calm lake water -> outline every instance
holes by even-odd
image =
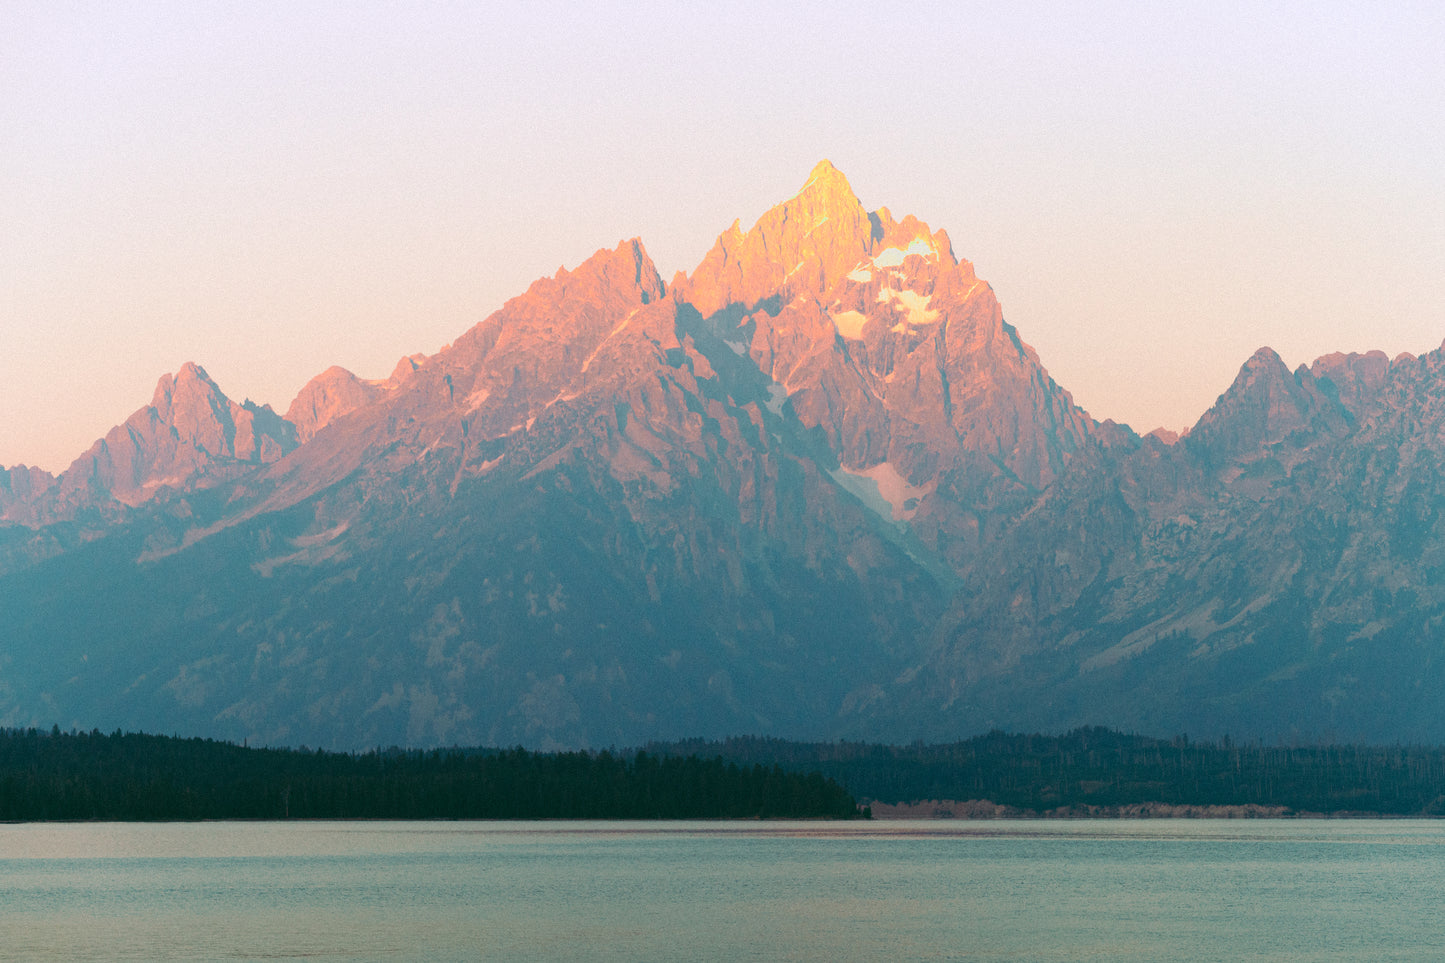
[[[0,825],[0,960],[559,960],[1376,961],[1445,959],[1445,822],[1143,820],[1139,821],[784,823],[551,823],[375,822]]]

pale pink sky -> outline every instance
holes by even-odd
[[[433,352],[532,282],[623,238],[640,235],[664,275],[691,269],[734,217],[745,223],[796,191],[822,156],[842,168],[863,202],[946,228],[1056,379],[1095,417],[1176,429],[1195,422],[1257,346],[1271,344],[1292,366],[1333,350],[1429,351],[1445,339],[1445,67],[1445,23],[1435,4],[1107,4],[710,4],[702,11],[675,4],[70,3],[14,1],[0,8],[0,465],[37,464],[56,471],[148,399],[158,376],[194,359],[231,395],[285,407],[308,378],[334,363],[381,378],[404,353]]]

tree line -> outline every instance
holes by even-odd
[[[821,774],[696,756],[575,752],[545,753],[514,749],[377,750],[359,753],[245,747],[215,740],[128,733],[43,731],[32,729],[0,729],[0,821],[384,818],[530,819],[853,818],[861,814],[851,795]]]
[[[1278,806],[1298,813],[1445,816],[1445,746],[1273,746],[1237,743],[1226,737],[1218,742],[1193,742],[1186,736],[1160,740],[1091,726],[1057,736],[1012,734],[997,731],[951,744],[894,746],[862,743],[798,743],[752,736],[715,742],[696,740],[648,746],[660,755],[708,754],[743,764],[780,765],[788,769],[818,771],[842,784],[860,800],[899,803],[933,800],[981,800],[1038,813],[1061,809],[1110,808],[1152,803],[1176,806]]]
[[[220,741],[141,734],[0,729],[0,821],[342,818],[653,819],[686,818],[849,818],[861,814],[856,801],[984,800],[1025,812],[1082,811],[1155,803],[1173,806],[1257,806],[1303,813],[1445,816],[1445,746],[1275,746],[1143,737],[1095,727],[1056,736],[992,733],[950,744],[897,746],[851,742],[805,743],[754,737],[652,744],[637,752],[531,752],[521,749],[376,750],[360,753],[245,747]]]

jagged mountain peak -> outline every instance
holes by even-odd
[[[1415,361],[1415,356],[1407,353],[1402,354],[1391,360],[1382,350],[1371,350],[1364,353],[1349,353],[1335,352],[1320,356],[1308,367],[1313,377],[1340,380],[1362,379],[1377,385],[1383,381],[1392,367]]]
[[[720,235],[708,255],[676,294],[707,317],[737,304],[750,312],[766,302],[786,303],[796,294],[820,295],[871,251],[875,226],[843,175],[825,161],[816,166],[801,190],[792,198],[766,211],[747,232],[742,232],[739,221]]]
[[[186,439],[199,441],[203,445],[210,445],[212,451],[219,451],[221,446],[215,435],[226,418],[231,402],[204,369],[194,362],[187,361],[173,374],[162,375],[158,382],[150,405],[161,421],[172,426]]]
[[[307,444],[267,473],[276,484],[263,509],[292,504],[361,468],[384,475],[405,465],[429,465],[441,458],[454,466],[453,485],[469,473],[492,469],[502,451],[525,447],[528,431],[550,411],[559,411],[609,376],[619,376],[629,359],[617,355],[614,346],[658,312],[670,317],[675,307],[665,297],[666,286],[640,240],[634,238],[598,251],[574,268],[560,267],[552,276],[542,277],[434,355],[404,357],[388,380],[368,383],[341,369],[324,373],[303,389],[288,412]]]
[[[1274,349],[1262,346],[1242,366],[1233,383],[1187,434],[1187,444],[1216,468],[1268,456],[1291,460],[1296,456],[1284,450],[1299,451],[1321,437],[1337,435],[1346,428],[1346,415],[1339,402],[1323,389],[1309,367],[1302,365],[1292,373]]]
[[[1258,349],[1243,363],[1231,384],[1217,399],[1214,406],[1202,416],[1193,433],[1223,412],[1260,401],[1271,391],[1291,391],[1297,380],[1278,353],[1267,345]]]
[[[214,382],[202,366],[195,361],[185,361],[173,375],[163,377],[171,377],[177,381],[201,381],[214,386]]]
[[[295,426],[298,442],[304,443],[333,421],[364,405],[368,404],[385,394],[390,384],[362,379],[341,366],[332,366],[310,380],[295,397],[287,409],[285,419]]]
[[[163,374],[157,381],[157,392],[175,390],[192,391],[208,394],[224,394],[205,368],[195,361],[185,361],[175,372]]]
[[[576,295],[579,285],[585,295],[601,291],[629,297],[638,296],[644,304],[660,299],[666,287],[639,237],[621,241],[614,249],[600,249],[571,271],[561,266],[553,277],[540,279],[530,287],[528,294],[546,298],[566,298],[570,292]]]
[[[661,300],[667,288],[639,238],[620,242],[614,249],[601,248],[575,269],[559,268],[554,276],[537,279],[523,295],[508,300],[503,307],[465,333],[451,348],[436,356],[452,367],[471,365],[500,345],[514,345],[541,350],[579,340],[586,341],[609,318]]]
[[[1035,354],[1005,322],[992,288],[954,254],[951,238],[910,214],[898,219],[885,206],[868,213],[840,171],[825,161],[816,166],[798,195],[768,210],[745,234],[735,221],[688,279],[674,283],[674,300],[692,304],[725,341],[744,350],[789,400],[804,426],[822,428],[846,470],[879,471],[909,490],[937,485],[943,472],[968,476],[957,484],[976,492],[1001,477],[1030,488],[1047,485],[1090,431],[1091,422],[1049,378]]]
[[[1160,426],[1144,434],[1143,438],[1151,438],[1165,445],[1173,445],[1180,441],[1181,437],[1187,437],[1187,429],[1183,436],[1177,431]]]
[[[158,381],[150,407],[154,414],[150,417],[170,427],[181,441],[191,443],[214,455],[264,461],[279,457],[275,450],[263,451],[267,438],[288,448],[292,430],[268,405],[258,404],[246,399],[238,403],[229,398],[203,367],[188,360],[173,374],[163,375]]]
[[[894,305],[882,330],[915,333],[943,315],[925,305],[930,298],[979,301],[977,313],[987,338],[1003,338],[1002,314],[982,302],[992,300],[992,290],[980,283],[970,263],[958,260],[947,232],[933,229],[910,213],[898,221],[885,206],[868,213],[841,172],[825,161],[818,163],[798,194],[765,212],[746,233],[738,220],[719,236],[710,252],[690,277],[680,277],[673,282],[674,299],[692,304],[706,318],[730,308],[732,315],[747,315],[764,308],[771,316],[793,303],[814,300],[834,320],[833,328],[845,338],[861,339],[863,321],[876,314],[875,301]],[[818,333],[829,337],[826,325]]]
[[[834,179],[842,181],[846,185],[846,179],[842,174],[832,163],[828,158],[822,158],[812,169],[804,186],[804,190],[814,182],[823,179]]]
[[[1199,427],[1216,412],[1237,405],[1240,399],[1268,390],[1271,385],[1294,379],[1289,369],[1277,352],[1266,345],[1258,349],[1243,363],[1231,384],[1218,398],[1215,404],[1202,418]]]
[[[1094,423],[1051,378],[943,230],[860,203],[844,175],[825,160],[793,195],[745,229],[735,220],[695,272],[665,286],[639,240],[627,240],[540,280],[435,355],[405,357],[386,381],[367,381],[338,366],[317,374],[286,411],[303,445],[268,407],[232,403],[194,362],[159,380],[153,398],[62,475],[0,468],[0,517],[33,527],[0,529],[1,638],[29,641],[1,654],[0,716],[28,724],[141,725],[292,741],[602,745],[700,731],[816,731],[820,737],[937,737],[996,724],[1061,728],[1089,722],[1238,731],[1240,719],[1321,728],[1391,734],[1402,710],[1438,734],[1444,687],[1428,684],[1445,598],[1437,573],[1445,566],[1445,355],[1330,354],[1291,371],[1273,349],[1260,348],[1194,430],[1138,436],[1110,422]]]
[[[1373,350],[1363,354],[1338,352],[1320,356],[1308,369],[1311,376],[1330,392],[1353,416],[1358,417],[1373,405],[1390,376],[1392,371],[1416,360],[1413,355],[1402,355],[1393,361],[1381,351]]]
[[[175,373],[161,376],[150,402],[111,430],[71,464],[49,493],[52,503],[39,510],[39,518],[64,518],[83,508],[117,502],[131,506],[147,501],[161,490],[205,487],[233,478],[258,465],[277,460],[297,445],[295,428],[267,406],[231,401],[201,365],[187,361]]]
[[[28,520],[30,516],[28,509],[34,501],[45,494],[55,484],[56,478],[45,470],[20,464],[9,468],[0,467],[0,520]]]
[[[171,405],[178,390],[185,396],[195,397],[221,394],[220,389],[200,365],[191,361],[187,361],[173,373],[168,372],[159,377],[152,397],[151,406],[159,408]]]
[[[895,221],[888,208],[882,207],[871,214],[874,242],[870,251],[876,259],[895,260],[901,265],[900,256],[915,254],[950,266],[958,264],[949,236],[943,229],[933,232],[929,226],[912,214],[905,215],[901,221]]]
[[[1261,372],[1267,372],[1272,375],[1280,373],[1288,374],[1288,368],[1279,354],[1272,348],[1268,346],[1261,346],[1242,364],[1240,377],[1252,377]]]
[[[396,386],[420,368],[428,359],[424,353],[414,353],[400,358],[385,383],[389,386]]]
[[[861,206],[845,175],[824,158],[813,168],[795,200],[807,197],[814,203],[833,208],[846,209],[856,205]]]
[[[1318,357],[1311,366],[1311,370],[1316,372],[1334,370],[1346,367],[1354,368],[1364,366],[1371,368],[1386,368],[1393,362],[1382,350],[1374,349],[1363,353],[1351,352],[1334,352]],[[1415,356],[1404,352],[1394,360],[1398,361],[1402,359],[1413,360]]]

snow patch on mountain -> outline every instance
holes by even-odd
[[[871,510],[881,517],[894,522],[907,522],[915,516],[921,500],[935,489],[936,481],[924,486],[915,486],[908,482],[890,462],[883,462],[867,469],[841,468],[830,473],[839,484],[859,498]]]
[[[879,303],[892,302],[904,315],[904,319],[891,329],[895,332],[905,332],[911,327],[923,326],[936,321],[939,315],[939,311],[930,309],[931,295],[923,295],[911,290],[897,290],[890,288],[885,288],[880,291],[878,298]]]
[[[867,316],[858,311],[850,310],[830,314],[836,329],[843,337],[854,340],[860,340],[862,330],[867,320]]]
[[[788,399],[788,392],[782,385],[772,384],[767,387],[769,398],[764,405],[775,414],[782,416],[784,406]]]
[[[902,265],[908,256],[917,255],[927,258],[936,258],[936,252],[930,241],[924,238],[917,238],[909,244],[907,248],[893,247],[886,249],[874,258],[872,263],[879,268],[896,267]]]

